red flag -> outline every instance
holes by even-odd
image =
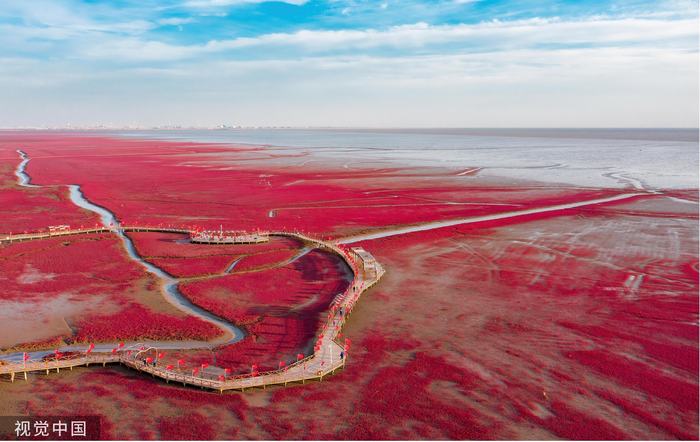
[[[28,353],[24,352],[23,355],[23,360],[26,361],[30,359],[30,355]]]
[[[282,369],[286,365],[284,361],[280,361],[279,364],[279,369]]]
[[[193,376],[197,374],[198,372],[198,368],[196,367],[194,368],[193,369]]]
[[[147,357],[146,360],[147,363],[150,364],[153,362],[153,358],[151,357]]]
[[[166,370],[173,370],[174,366],[172,365],[167,365],[166,368]]]
[[[221,382],[225,381],[225,377],[223,375],[219,375],[218,377],[219,381],[223,381]]]
[[[117,350],[117,348],[113,348],[111,352],[113,353],[111,354],[116,354]]]
[[[123,348],[125,344],[123,341],[120,341],[119,344],[119,348]]]
[[[252,371],[254,371],[254,372],[258,370],[258,366],[257,364],[253,364],[252,367]]]
[[[225,371],[226,375],[230,375],[232,372],[231,368],[225,368]]]
[[[201,366],[201,368],[204,369],[208,367],[209,365],[209,364],[205,362],[206,363],[202,363]]]
[[[185,364],[185,360],[184,359],[180,359],[177,361],[178,365],[178,366],[183,365]]]
[[[304,358],[304,355],[302,353],[298,353],[297,356],[297,360],[300,360]]]
[[[258,371],[253,371],[252,374],[253,377],[257,377],[259,375]]]
[[[165,354],[161,352],[161,353],[158,354],[158,358],[161,359],[165,356]]]

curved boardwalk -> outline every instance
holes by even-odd
[[[289,236],[339,255],[353,271],[353,280],[351,285],[334,299],[329,310],[327,320],[317,334],[314,353],[282,369],[268,372],[233,376],[221,375],[221,368],[205,374],[195,375],[177,369],[144,364],[145,357],[148,352],[158,353],[154,348],[143,349],[137,345],[112,353],[86,353],[67,359],[55,359],[33,362],[22,362],[0,365],[0,374],[7,374],[13,382],[18,376],[27,379],[28,372],[58,372],[62,369],[99,364],[121,364],[165,380],[218,391],[237,390],[298,382],[314,379],[320,379],[344,366],[347,352],[342,343],[337,340],[338,334],[362,293],[378,282],[384,273],[384,269],[369,253],[359,248],[343,249],[334,244],[296,233],[284,232],[272,232],[258,236]],[[91,228],[52,232],[42,232],[5,236],[0,242],[26,241],[58,236],[113,232],[108,228]],[[139,227],[119,227],[122,231],[190,233],[187,229]],[[217,374],[209,374],[216,370]]]

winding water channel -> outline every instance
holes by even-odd
[[[84,196],[79,185],[71,184],[68,186],[71,201],[76,205],[99,215],[102,225],[109,228],[121,239],[128,257],[140,265],[147,271],[159,279],[164,297],[169,303],[187,314],[195,316],[220,328],[225,333],[220,337],[211,341],[186,340],[182,341],[167,341],[151,340],[139,341],[139,345],[151,346],[160,349],[190,349],[211,348],[222,345],[232,344],[242,339],[246,335],[240,328],[220,317],[193,304],[179,291],[178,286],[179,281],[158,267],[143,259],[137,251],[131,239],[124,233],[116,216],[106,208],[93,203]],[[31,159],[23,150],[16,150],[22,159],[15,172],[20,186],[37,188],[42,186],[31,184],[31,177],[25,170]],[[23,352],[0,354],[0,360],[15,361],[22,361]],[[95,344],[94,351],[108,352],[117,346],[118,342]],[[62,346],[59,351],[80,351],[86,349],[86,344]],[[39,351],[29,353],[33,360],[37,360],[48,354],[52,354],[52,351]],[[296,258],[304,255],[308,250],[304,250]],[[230,272],[233,266],[226,273]]]

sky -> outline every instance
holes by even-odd
[[[0,127],[123,127],[239,125],[243,126],[396,127],[698,127],[698,1],[424,0],[160,0],[3,0],[0,4]]]

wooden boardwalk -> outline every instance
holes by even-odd
[[[263,233],[257,233],[241,234],[229,237],[213,238],[207,238],[203,237],[197,233],[185,228],[165,227],[125,226],[117,227],[96,227],[36,232],[17,234],[0,234],[0,244],[34,240],[75,235],[86,234],[113,233],[118,231],[127,232],[150,232],[173,233],[186,234],[190,235],[190,241],[196,243],[219,244],[244,244],[259,243],[268,241],[267,234]]]
[[[385,271],[372,255],[360,248],[343,249],[334,244],[309,237],[299,233],[283,232],[269,232],[265,236],[285,236],[292,237],[319,248],[325,249],[340,256],[351,268],[354,276],[352,282],[344,292],[336,296],[331,304],[326,321],[317,334],[314,353],[282,369],[261,373],[219,377],[220,374],[210,374],[213,370],[219,373],[224,370],[216,367],[208,373],[196,375],[177,369],[168,369],[161,364],[156,366],[144,364],[145,354],[141,351],[130,351],[123,349],[115,353],[86,353],[66,359],[52,359],[44,361],[11,363],[0,365],[0,375],[7,374],[12,382],[19,377],[27,380],[27,372],[41,372],[50,373],[79,366],[119,364],[150,374],[167,382],[172,382],[224,392],[228,390],[241,390],[293,383],[316,379],[323,380],[323,377],[344,366],[347,356],[343,343],[338,341],[338,336],[346,320],[356,304],[361,294],[379,281]],[[67,232],[14,235],[3,241],[28,240],[85,233],[106,233],[114,230],[106,228],[80,229]],[[123,231],[149,231],[181,233],[190,233],[189,230],[182,229],[139,227],[122,227]]]

